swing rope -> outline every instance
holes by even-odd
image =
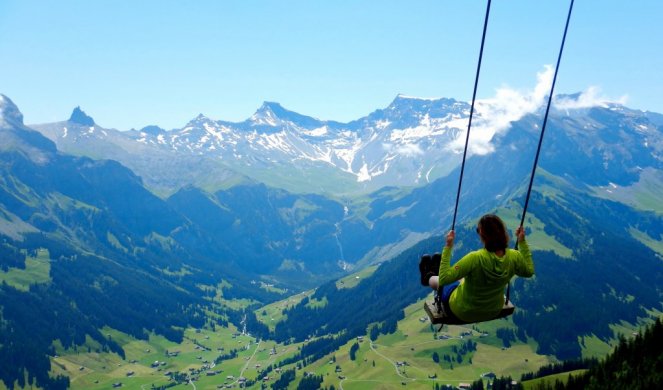
[[[519,227],[523,227],[529,202],[539,158],[548,118],[551,105],[558,72],[564,47],[570,20],[574,3],[574,0],[571,0],[566,21],[565,27],[557,61],[553,79],[549,95],[540,135],[531,174],[520,223]],[[510,288],[511,284],[509,283],[506,294],[506,303],[508,303],[510,299]],[[515,249],[518,249],[518,243],[516,238]]]
[[[574,0],[571,0],[565,26],[557,61],[546,108],[540,136],[534,161],[520,223],[520,227],[523,227],[530,198],[541,149],[551,105],[560,64],[574,3]],[[463,156],[452,224],[452,230],[454,230],[459,202],[470,133],[473,115],[481,64],[490,9],[491,0],[488,0],[482,38],[481,46],[476,75],[469,120],[465,143]],[[507,287],[505,304],[503,309],[498,318],[504,317],[513,313],[513,304],[509,308],[510,294],[510,282]],[[435,313],[442,313],[441,290],[440,286],[435,297],[434,304],[437,308]],[[441,323],[440,330],[445,323],[441,318],[434,318],[433,310],[425,303],[425,308],[432,321],[436,319],[439,321],[434,323]],[[516,239],[515,249],[519,248]]]
[[[472,99],[468,125],[461,168],[455,205],[451,230],[455,230],[455,225],[464,172],[470,133],[475,103],[478,84],[484,48],[487,29],[491,4],[491,0],[488,0],[485,15],[481,42],[480,51],[478,60]],[[441,294],[443,286],[439,286],[435,296],[435,304],[439,311],[442,309]]]
[[[523,209],[523,213],[521,218],[520,227],[523,226],[529,202],[535,174],[538,164],[539,157],[543,139],[545,132],[552,100],[558,72],[564,47],[571,15],[574,2],[574,0],[571,0],[561,45],[559,52],[553,79],[550,91],[543,121],[542,128],[534,161],[524,205]]]
[[[474,85],[469,120],[464,149],[463,157],[461,167],[458,187],[453,217],[451,230],[455,230],[455,226],[460,195],[466,159],[469,138],[472,121],[479,78],[483,54],[485,40],[491,4],[491,0],[488,0],[483,29],[481,44]]]

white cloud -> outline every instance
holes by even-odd
[[[400,155],[407,157],[412,157],[419,156],[424,154],[424,152],[419,145],[415,144],[410,144],[394,145],[390,143],[383,143],[382,147],[385,151],[390,152],[392,151]]]
[[[475,101],[475,116],[473,120],[468,148],[468,153],[481,155],[490,153],[495,150],[491,142],[495,135],[508,129],[512,122],[519,120],[524,116],[534,112],[544,104],[549,91],[553,76],[553,68],[549,65],[545,65],[543,71],[537,74],[537,83],[532,91],[518,91],[506,86],[498,89],[494,97]],[[465,139],[464,133],[450,145],[453,150],[463,150]]]
[[[408,156],[406,157],[411,157],[421,155],[424,153],[420,146],[416,144],[407,144],[403,145],[399,145],[396,149],[396,152],[401,155]]]
[[[601,91],[599,87],[594,86],[590,86],[576,98],[569,97],[555,98],[554,101],[554,106],[556,109],[563,110],[579,109],[593,107],[608,107],[609,104],[614,103],[625,105],[627,100],[627,96],[623,96],[616,100],[612,100],[606,97],[601,95]]]
[[[537,82],[533,89],[528,91],[518,91],[507,86],[497,89],[494,97],[486,99],[478,99],[475,104],[475,114],[472,125],[468,149],[468,154],[484,155],[494,151],[494,147],[491,142],[494,136],[509,129],[512,122],[519,120],[524,116],[535,112],[547,103],[547,99],[554,74],[554,68],[550,65],[545,65],[543,70],[537,74]],[[602,95],[599,87],[591,86],[575,98],[569,97],[554,99],[553,108],[560,110],[578,109],[593,107],[606,107],[610,104],[626,104],[627,96],[623,96],[618,99],[610,99]],[[449,146],[452,151],[462,153],[466,137],[467,119],[465,119],[462,133]]]

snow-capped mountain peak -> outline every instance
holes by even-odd
[[[274,184],[279,176],[288,181],[294,171],[306,171],[312,188],[332,182],[331,175],[345,183],[354,182],[357,188],[374,189],[387,185],[418,185],[430,182],[448,173],[459,163],[458,146],[464,142],[469,112],[469,103],[444,98],[436,99],[398,95],[387,107],[376,110],[368,115],[348,123],[321,120],[288,110],[278,103],[266,102],[247,120],[240,122],[214,120],[200,114],[182,128],[166,131],[156,127],[124,132],[60,122],[36,127],[65,150],[85,150],[105,158],[131,161],[126,151],[141,150],[134,164],[142,176],[154,175],[150,160],[145,158],[151,150],[157,155],[187,166],[219,166]],[[613,111],[611,106],[573,112],[574,118],[582,118],[582,131],[576,131],[581,138],[587,132],[603,134],[601,123],[618,123],[625,128],[634,128],[642,139],[638,141],[643,148],[639,153],[660,160],[662,145],[657,123],[663,123],[663,119],[639,112]],[[481,131],[488,121],[496,122],[502,111],[478,109],[471,145],[489,147],[496,142],[487,131]],[[3,97],[2,104],[4,121],[8,117],[21,121],[20,113],[11,114],[13,103]],[[199,180],[207,184],[206,179],[192,177],[189,185]],[[633,141],[624,153],[639,146]],[[505,126],[518,119],[509,117]],[[533,123],[526,127],[536,129],[537,124]],[[614,136],[606,132],[605,137]]]
[[[214,123],[216,122],[212,119],[201,113],[199,113],[196,117],[190,120],[185,126],[185,128],[200,126],[201,126],[206,123]]]
[[[395,98],[392,104],[396,102],[403,101],[413,101],[428,102],[432,102],[434,101],[443,99],[444,98],[434,97],[419,97],[407,95],[399,93]]]
[[[266,101],[262,105],[246,122],[253,127],[277,127],[289,124],[300,130],[304,129],[308,130],[312,130],[323,127],[327,122],[308,116],[303,115],[285,108],[279,103]]]
[[[273,127],[278,126],[282,123],[282,121],[278,113],[281,113],[285,111],[280,104],[272,102],[264,102],[262,106],[250,117],[248,121],[254,126],[264,125]]]

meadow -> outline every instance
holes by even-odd
[[[222,387],[239,387],[241,378],[248,380],[248,388],[257,388],[278,379],[280,370],[296,369],[296,377],[289,387],[294,389],[305,374],[322,375],[324,387],[342,389],[430,388],[435,385],[469,383],[477,379],[494,375],[518,378],[525,372],[536,372],[539,367],[556,361],[553,357],[536,354],[537,344],[529,337],[526,342],[515,340],[507,348],[497,334],[498,329],[517,330],[510,318],[472,325],[435,327],[431,325],[423,309],[423,299],[407,307],[395,333],[380,336],[372,343],[368,334],[349,341],[334,352],[314,362],[292,361],[304,343],[283,344],[268,340],[259,340],[233,326],[185,330],[182,343],[175,343],[153,333],[143,341],[110,328],[101,329],[102,334],[121,345],[126,355],[124,359],[114,353],[104,352],[99,344],[88,337],[85,344],[66,350],[57,340],[53,345],[56,355],[51,360],[51,375],[65,374],[71,379],[71,389],[111,389],[114,385],[132,389],[145,389],[163,386],[175,389],[216,389]],[[7,272],[0,272],[0,279],[18,288],[27,289],[32,284],[49,282],[50,259],[47,251],[39,250],[36,256],[26,258],[26,269],[11,269]],[[314,291],[306,291],[255,310],[256,317],[271,328],[284,319],[283,311],[309,297]],[[604,341],[591,335],[579,338],[584,357],[601,357],[613,350],[616,340]],[[374,266],[339,280],[336,287],[349,288],[375,271]],[[642,324],[633,325],[623,322],[611,325],[615,334],[632,335]],[[227,302],[217,295],[217,300],[230,307],[246,305],[243,301]],[[325,301],[309,301],[308,305],[326,305]],[[469,343],[475,347],[458,354]],[[292,360],[287,364],[281,363],[287,359]],[[351,353],[354,344],[357,351]]]

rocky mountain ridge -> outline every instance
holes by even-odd
[[[214,171],[225,169],[234,172],[232,181],[241,176],[299,192],[328,192],[336,188],[315,175],[322,172],[343,182],[348,193],[366,192],[388,185],[420,185],[431,182],[456,165],[457,155],[448,152],[448,146],[467,126],[468,104],[449,99],[418,99],[399,95],[387,108],[376,111],[363,118],[347,123],[323,121],[287,110],[277,103],[266,102],[249,118],[242,122],[230,122],[212,119],[200,114],[180,129],[165,130],[152,126],[143,129],[124,132],[100,127],[84,112],[85,123],[74,118],[81,116],[79,108],[68,121],[31,126],[58,144],[59,149],[69,153],[113,159],[123,162],[145,179],[148,186],[170,194],[176,190],[169,183],[168,173],[159,173],[156,166],[146,161],[146,154],[158,161],[163,155],[189,167],[195,161],[204,160],[206,166],[215,165]],[[180,179],[179,186],[191,184],[214,190],[224,187],[225,176],[210,184],[193,177],[188,180]],[[292,185],[284,178],[290,171],[302,171],[309,176],[305,182]],[[269,177],[255,171],[270,169],[274,172],[274,166],[278,166],[277,180],[269,181]]]

